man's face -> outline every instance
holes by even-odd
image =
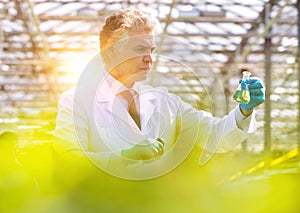
[[[112,50],[111,64],[112,70],[110,73],[119,81],[129,87],[130,87],[137,81],[141,81],[147,79],[147,73],[149,72],[152,65],[152,58],[151,54],[155,48],[154,43],[154,39],[151,31],[146,30],[142,31],[130,31],[127,38],[123,40],[115,46]]]

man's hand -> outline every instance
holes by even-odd
[[[157,140],[151,139],[146,139],[129,149],[124,150],[121,152],[121,156],[124,157],[134,160],[150,160],[155,159],[161,156],[164,152],[164,141],[160,138],[155,139]]]
[[[247,104],[240,104],[240,107],[243,114],[247,116],[247,115],[251,114],[251,113],[255,107],[263,103],[265,99],[265,89],[264,85],[260,79],[258,78],[248,78],[250,79],[246,79],[245,82],[248,86],[248,87],[250,94],[250,102]]]

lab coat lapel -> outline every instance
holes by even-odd
[[[155,105],[154,102],[156,98],[151,92],[142,92],[140,95],[140,115],[142,123],[142,129],[143,127],[145,128],[150,119],[153,114],[155,109]]]
[[[124,106],[123,106],[118,97],[117,98],[115,94],[113,94],[106,81],[102,81],[104,82],[98,87],[97,96],[97,101],[101,108],[106,110],[106,114],[107,112],[111,116],[112,120],[110,120],[116,124],[120,121],[117,119],[120,119],[125,122],[129,124],[131,126],[135,126],[135,125],[132,121],[131,123],[131,118],[128,112]],[[109,121],[109,119],[102,121],[105,122]]]

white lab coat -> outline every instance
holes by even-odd
[[[244,121],[248,123],[246,130],[242,130],[237,127],[235,113],[235,109],[223,118],[212,117],[210,113],[194,109],[192,106],[184,102],[177,96],[168,92],[165,88],[152,88],[151,86],[138,83],[134,84],[134,89],[139,93],[140,103],[141,130],[137,127],[127,111],[119,101],[106,80],[104,68],[98,55],[91,60],[85,69],[75,89],[69,90],[62,94],[59,103],[59,108],[54,135],[66,144],[63,146],[65,151],[83,150],[94,161],[100,161],[103,163],[101,167],[105,167],[114,156],[119,156],[121,150],[129,148],[147,138],[163,138],[165,142],[164,151],[168,162],[172,161],[172,165],[177,166],[189,153],[196,143],[206,151],[200,156],[200,161],[204,162],[208,160],[213,153],[227,151],[233,148],[247,138],[248,134],[256,130],[254,113]],[[168,154],[173,157],[167,157]]]

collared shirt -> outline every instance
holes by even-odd
[[[106,81],[111,89],[112,93],[116,96],[119,97],[119,100],[126,109],[128,110],[128,102],[124,97],[120,96],[120,93],[124,92],[125,90],[129,90],[129,91],[134,98],[139,93],[133,88],[129,88],[125,86],[121,82],[116,79],[106,71],[105,71],[107,74],[105,76]]]
[[[110,74],[106,71],[103,72],[106,72],[105,77],[105,79],[111,89],[111,90],[114,95],[118,95],[120,93],[125,90],[126,90],[130,89],[128,88],[121,83],[121,82],[116,79]]]

